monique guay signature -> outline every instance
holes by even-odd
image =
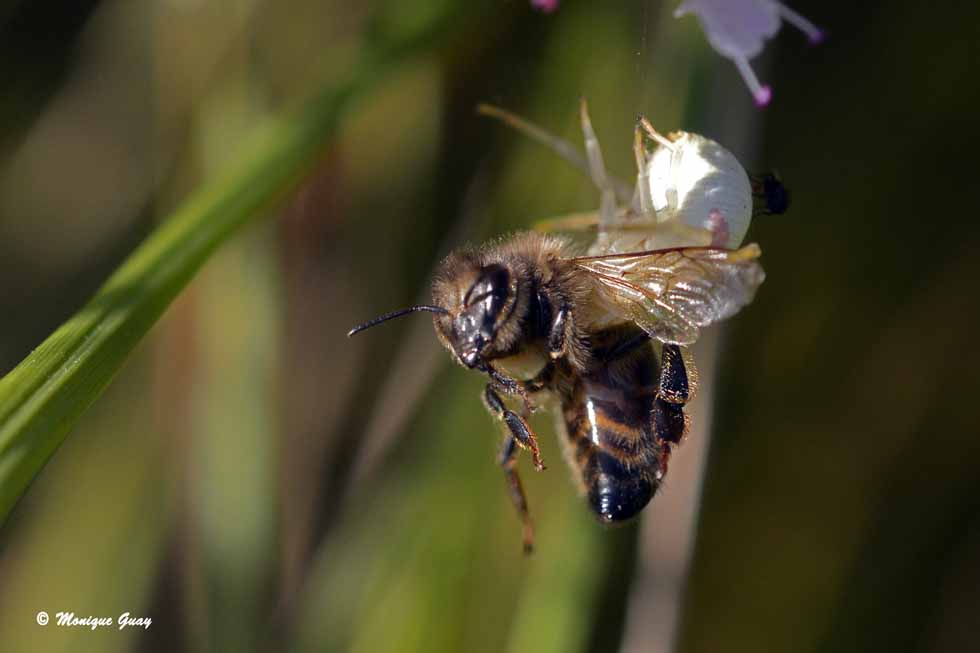
[[[128,627],[136,627],[141,626],[145,629],[149,628],[152,622],[151,617],[132,617],[129,612],[120,613],[119,618],[90,616],[78,617],[72,612],[57,612],[56,617],[56,626],[77,627],[81,626],[88,627],[94,631],[101,627],[109,627],[117,624],[120,631]]]

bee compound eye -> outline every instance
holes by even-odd
[[[509,292],[510,274],[504,266],[497,264],[493,264],[484,267],[479,276],[470,288],[464,300],[464,304],[468,307],[483,303],[487,312],[492,313],[499,312]]]

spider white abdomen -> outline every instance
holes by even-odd
[[[670,136],[672,148],[660,144],[646,164],[651,198],[658,222],[677,221],[692,227],[710,230],[713,235],[712,245],[734,249],[740,246],[748,229],[752,215],[753,197],[748,175],[734,155],[715,141],[694,133],[678,132]]]

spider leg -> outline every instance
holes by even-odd
[[[675,178],[675,168],[677,153],[677,147],[669,139],[658,132],[656,130],[647,118],[641,116],[639,122],[640,126],[646,135],[661,146],[667,149],[670,153],[670,161],[669,166],[671,179],[669,187],[665,189],[665,195],[667,202],[667,209],[673,211],[677,209],[679,202]]]
[[[606,172],[599,142],[592,126],[586,100],[582,98],[580,108],[580,114],[590,175],[595,185],[600,191],[600,225],[616,220],[616,194],[610,183]]]
[[[634,152],[637,168],[637,182],[634,201],[634,205],[641,215],[645,216],[653,212],[653,204],[650,191],[647,154],[643,138],[643,132],[639,122],[634,131]]]
[[[639,125],[647,136],[662,146],[665,147],[672,152],[675,151],[676,147],[672,141],[671,141],[665,136],[656,131],[652,124],[646,117],[641,115],[639,118]]]
[[[477,110],[479,114],[494,118],[540,143],[586,175],[591,176],[590,166],[587,160],[574,145],[521,117],[500,107],[484,103],[478,105]],[[616,178],[609,178],[608,180],[620,201],[629,202],[631,197],[631,192],[627,184]]]

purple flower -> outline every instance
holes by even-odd
[[[559,0],[531,0],[531,6],[536,9],[544,13],[551,13],[557,10],[559,5]]]
[[[758,106],[766,106],[771,99],[772,92],[769,86],[761,84],[747,61],[762,52],[765,40],[772,38],[779,30],[783,19],[803,31],[813,45],[820,42],[825,38],[823,32],[807,19],[775,0],[684,0],[674,13],[677,18],[689,13],[696,14],[710,44],[721,55],[733,61],[753,95]]]

